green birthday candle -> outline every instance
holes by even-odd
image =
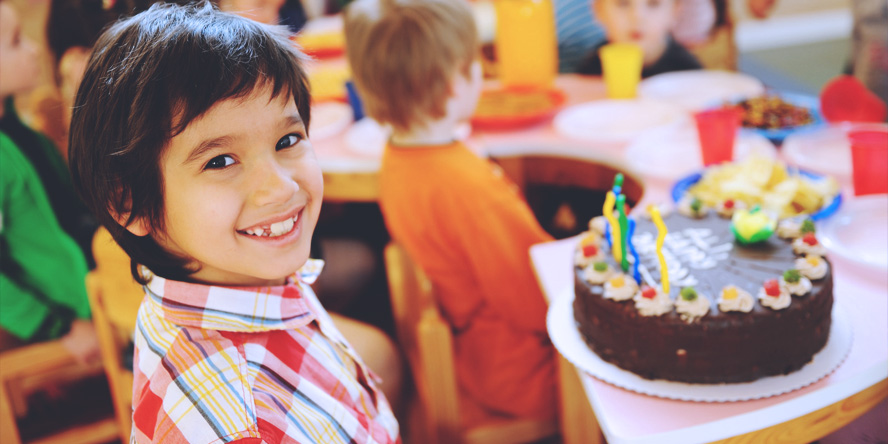
[[[621,233],[628,233],[628,222],[625,211],[625,195],[622,194],[617,197],[618,217]],[[624,235],[620,237],[621,259],[621,267],[624,272],[628,271],[629,265],[627,250],[627,240],[628,236]]]

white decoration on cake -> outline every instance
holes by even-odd
[[[826,261],[818,255],[813,255],[809,254],[804,257],[796,259],[795,266],[803,276],[813,280],[821,279],[826,275],[828,268]]]
[[[659,316],[672,310],[673,302],[659,287],[653,287],[657,295],[653,298],[644,298],[640,290],[633,298],[637,311],[643,316]]]
[[[590,265],[584,268],[584,277],[589,283],[598,285],[602,284],[608,280],[612,275],[613,271],[609,264],[604,271],[598,271],[594,269],[594,265]]]
[[[758,295],[758,299],[762,305],[777,310],[786,309],[791,304],[791,297],[788,290],[783,287],[779,287],[780,291],[779,296],[776,297],[768,295],[763,287],[760,287]]]
[[[751,312],[754,306],[754,301],[752,295],[748,292],[737,287],[730,285],[724,288],[721,293],[718,300],[718,306],[720,310],[725,312],[734,311],[740,311],[746,313]],[[727,289],[732,289],[737,292],[734,298],[726,298],[725,293]]]
[[[793,295],[799,296],[803,296],[810,292],[812,288],[812,282],[808,278],[804,276],[800,276],[800,280],[794,283],[787,282],[782,276],[780,279],[780,284],[784,287]]]
[[[590,232],[596,233],[601,236],[604,236],[608,222],[604,216],[597,216],[590,219],[588,226]]]
[[[797,238],[801,236],[800,227],[801,229],[801,221],[796,219],[784,219],[779,222],[776,231],[777,235],[781,238],[788,239],[792,239]]]
[[[731,218],[735,211],[739,210],[746,209],[746,205],[744,202],[737,200],[732,200],[733,204],[733,207],[729,208],[726,205],[727,200],[721,202],[717,205],[716,210],[719,216],[727,218]]]
[[[826,254],[826,248],[818,241],[813,246],[804,241],[805,237],[799,237],[792,241],[793,252],[796,254],[815,255],[822,256]]]
[[[605,259],[605,255],[601,247],[600,242],[594,244],[597,249],[596,254],[589,256],[585,256],[583,240],[581,241],[575,252],[574,262],[582,268],[590,266],[596,262],[602,261]],[[596,236],[598,235],[589,233],[588,235]]]
[[[630,299],[638,292],[638,286],[635,280],[630,276],[623,273],[617,273],[604,284],[604,291],[603,296],[604,298],[618,301],[622,301]]]
[[[705,315],[709,312],[711,305],[711,301],[705,296],[697,292],[697,295],[695,299],[691,301],[685,300],[681,295],[676,299],[675,304],[676,311],[680,314],[681,319],[689,323],[696,319]]]

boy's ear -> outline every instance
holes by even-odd
[[[137,217],[133,220],[129,222],[130,212],[119,213],[112,209],[111,214],[117,223],[133,234],[140,237],[148,235],[150,232],[150,225],[144,217]]]

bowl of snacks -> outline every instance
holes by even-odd
[[[673,186],[672,193],[673,200],[679,205],[692,201],[697,207],[712,208],[719,212],[736,208],[752,208],[757,206],[783,219],[799,217],[809,217],[815,221],[825,218],[836,212],[842,200],[837,181],[830,177],[788,167],[778,160],[761,157],[751,157],[741,162],[724,163],[684,177]]]
[[[777,145],[781,144],[788,135],[802,131],[808,131],[822,126],[824,122],[819,110],[819,100],[815,97],[789,93],[774,93],[744,99],[728,104],[741,110],[741,126],[743,130],[756,132],[764,136]]]

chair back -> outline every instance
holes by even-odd
[[[462,427],[460,412],[460,402],[454,360],[452,330],[440,314],[434,295],[433,285],[422,270],[399,244],[393,242],[386,246],[384,254],[392,308],[399,341],[410,366],[420,401],[421,433],[414,440],[418,442],[437,444],[498,444],[531,442],[556,434],[559,426],[553,421],[542,421],[505,419],[469,429]]]
[[[110,386],[121,439],[124,443],[129,441],[132,424],[132,413],[133,373],[123,357],[130,352],[129,347],[134,333],[138,308],[144,297],[144,290],[132,277],[130,271],[130,258],[116,243],[105,228],[100,228],[93,240],[93,251],[96,261],[96,269],[87,275],[87,290],[93,316],[93,321],[99,340],[103,364]]]

